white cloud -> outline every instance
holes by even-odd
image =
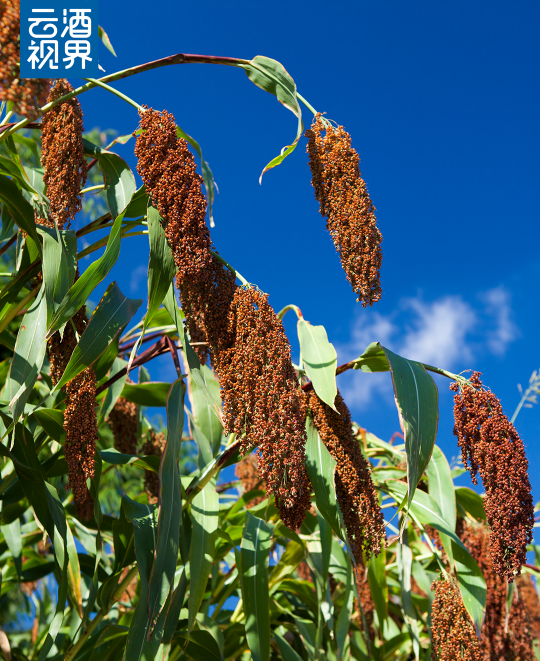
[[[147,267],[143,265],[139,265],[133,270],[131,274],[130,287],[130,292],[133,294],[139,291],[139,286],[143,278],[147,273]]]
[[[395,311],[387,315],[363,310],[358,316],[351,329],[350,340],[336,347],[340,364],[361,354],[370,342],[377,341],[403,356],[447,369],[463,368],[469,366],[474,357],[487,351],[500,356],[519,333],[513,321],[509,293],[501,286],[477,295],[482,305],[476,309],[459,295],[447,295],[426,303],[421,297],[403,299]],[[392,395],[391,381],[386,374],[368,374],[349,372],[340,377],[340,389],[351,406],[364,407],[377,395],[390,399]]]
[[[497,287],[481,294],[481,299],[485,304],[486,311],[495,321],[496,325],[489,330],[487,336],[487,342],[491,352],[497,355],[503,355],[508,345],[519,335],[519,331],[512,319],[511,308],[511,297],[509,292],[503,287]]]

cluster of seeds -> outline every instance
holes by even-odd
[[[108,419],[109,425],[113,433],[114,441],[114,446],[117,451],[126,454],[136,454],[138,441],[138,422],[137,405],[128,401],[124,398],[120,397],[109,414]]]
[[[463,463],[470,471],[474,484],[479,473],[486,492],[484,507],[490,528],[490,552],[494,569],[497,573],[511,581],[526,561],[526,548],[531,541],[534,522],[534,510],[528,471],[528,464],[523,443],[514,426],[503,413],[500,401],[491,391],[483,387],[479,372],[474,372],[469,385],[453,383],[449,388],[456,393],[454,397],[455,434],[462,452]]]
[[[166,439],[164,434],[155,432],[150,430],[144,443],[141,449],[141,454],[162,457],[166,443]],[[160,487],[159,475],[153,471],[149,470],[145,470],[145,476],[144,481],[149,503],[154,504],[158,503],[159,499]]]
[[[525,661],[533,661],[534,657],[532,641],[531,621],[540,609],[540,605],[536,591],[529,576],[521,576],[517,578],[513,601],[508,615],[507,600],[508,587],[507,580],[495,573],[489,550],[489,533],[487,526],[470,524],[460,520],[459,535],[478,564],[486,580],[487,594],[485,617],[481,632],[480,647],[483,661],[491,661],[491,659],[505,659]],[[524,600],[524,589],[527,590],[528,600]]]
[[[305,422],[306,408],[305,397],[299,387],[298,380],[292,364],[290,347],[281,322],[268,302],[268,296],[253,288],[237,288],[230,313],[231,348],[220,352],[217,370],[222,390],[225,424],[229,432],[235,432],[241,441],[243,455],[249,454],[257,446],[259,451],[259,472],[269,494],[273,494],[282,519],[293,531],[299,528],[310,505],[311,486],[305,467]]]
[[[202,178],[197,174],[195,161],[186,141],[178,138],[173,114],[148,109],[141,113],[140,127],[143,132],[137,137],[135,152],[138,159],[137,169],[163,220],[166,237],[172,251],[177,269],[177,284],[191,339],[202,363],[206,362],[212,352],[215,358],[220,349],[226,344],[227,318],[235,287],[235,277],[211,252],[212,247],[209,230],[205,222],[206,200],[202,190]]]
[[[97,438],[96,393],[96,380],[94,370],[90,366],[65,385],[64,390],[66,394],[66,406],[64,414],[64,428],[67,435],[64,448],[66,461],[68,465],[68,488],[72,488],[78,513],[86,520],[93,515],[93,502],[85,480],[94,477],[95,447]],[[77,344],[75,330],[80,337],[88,324],[84,305],[66,325],[62,339],[59,332],[55,333],[50,340],[47,348],[49,357],[51,378],[54,385],[59,382]]]
[[[376,633],[374,625],[374,614],[375,608],[368,579],[366,567],[362,564],[358,564],[354,570],[357,589],[360,603],[357,601],[353,617],[357,622],[360,630],[364,630],[367,625],[367,632],[371,640],[374,640]]]
[[[81,209],[82,205],[80,192],[87,179],[87,164],[84,157],[83,132],[83,113],[79,100],[75,97],[55,106],[44,115],[42,126],[42,153],[41,162],[45,170],[43,180],[47,187],[47,194],[50,204],[50,219],[37,222],[54,228],[55,222],[61,230],[67,224],[68,229],[75,216]],[[47,102],[52,102],[74,90],[66,79],[58,79],[50,91]]]
[[[257,455],[252,453],[241,460],[235,467],[235,474],[241,482],[242,488],[244,494],[253,490],[265,490],[265,485],[259,474]],[[246,505],[246,508],[251,508],[265,500],[265,496],[257,496],[249,501]]]
[[[431,611],[432,661],[455,661],[459,659],[465,661],[483,661],[483,657],[481,652],[473,625],[463,603],[458,587],[450,580],[440,579],[432,584],[431,588],[435,593]]]
[[[13,102],[15,112],[32,119],[38,115],[38,109],[45,104],[49,87],[51,81],[47,79],[20,79],[20,0],[0,0],[0,101]]]
[[[342,126],[335,128],[322,118],[321,114],[317,114],[311,127],[305,134],[309,139],[307,148],[315,195],[320,204],[320,214],[327,219],[327,226],[341,259],[342,266],[353,289],[364,307],[372,305],[380,299],[382,293],[380,285],[380,269],[382,261],[382,252],[381,248],[382,236],[377,226],[374,207],[369,196],[366,185],[360,174],[358,153],[351,147],[351,138]]]
[[[369,462],[363,455],[353,432],[350,412],[339,392],[335,401],[337,412],[319,399],[315,392],[311,390],[308,404],[321,439],[337,463],[335,479],[337,497],[345,524],[355,560],[360,566],[363,562],[364,554],[367,560],[373,552],[377,556],[381,549],[381,545],[386,536],[383,517],[371,476]]]

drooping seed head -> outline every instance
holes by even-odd
[[[380,299],[382,292],[380,284],[380,269],[382,261],[382,252],[381,248],[382,236],[377,226],[374,207],[372,203],[365,183],[360,174],[358,153],[351,147],[351,138],[342,126],[335,128],[318,113],[311,127],[305,134],[309,139],[307,148],[315,195],[320,204],[320,214],[327,219],[327,226],[341,259],[342,266],[353,289],[364,307],[372,305]]]
[[[138,412],[137,405],[128,401],[124,398],[120,397],[109,414],[108,419],[109,425],[113,433],[114,441],[114,446],[117,451],[126,454],[136,454],[138,442]]]

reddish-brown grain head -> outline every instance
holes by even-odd
[[[155,456],[161,458],[165,449],[166,441],[164,434],[155,432],[150,430],[140,451],[141,454]],[[144,481],[149,503],[154,504],[158,503],[160,488],[159,475],[153,471],[149,470],[145,470],[145,476]]]
[[[109,425],[113,433],[114,441],[114,446],[117,451],[127,454],[136,454],[138,442],[138,422],[137,405],[128,401],[124,398],[120,397],[111,411],[108,417]]]
[[[454,397],[455,434],[461,449],[464,464],[470,471],[474,484],[479,473],[485,489],[484,507],[490,528],[490,551],[495,571],[512,581],[525,562],[527,545],[531,542],[534,522],[534,510],[528,471],[528,464],[523,443],[515,428],[504,414],[499,399],[488,389],[482,386],[479,372],[474,372],[469,384],[453,384],[449,387],[456,393]]]
[[[231,348],[220,352],[216,367],[222,390],[225,423],[229,432],[235,432],[241,440],[243,455],[249,454],[257,446],[259,454],[258,470],[269,494],[273,494],[282,519],[294,531],[299,528],[310,505],[311,486],[305,468],[305,398],[300,388],[291,360],[291,350],[281,322],[268,302],[268,297],[254,288],[236,290],[229,317]]]
[[[342,126],[335,128],[317,114],[311,127],[305,134],[309,139],[307,148],[315,195],[320,204],[320,214],[327,219],[327,226],[341,259],[342,266],[353,289],[364,307],[372,305],[380,299],[382,292],[380,284],[380,271],[382,260],[382,252],[381,248],[382,236],[377,226],[375,211],[365,183],[360,174],[358,153],[351,147],[351,138]]]
[[[308,405],[313,417],[314,423],[323,442],[336,462],[336,492],[355,560],[359,564],[363,564],[364,553],[368,559],[372,553],[378,555],[386,535],[384,521],[372,479],[369,463],[362,453],[358,442],[353,433],[351,415],[339,392],[335,400],[336,412],[318,398],[313,389],[309,395]]]
[[[58,104],[45,114],[42,123],[42,154],[41,161],[44,168],[44,182],[47,187],[47,194],[50,204],[50,218],[37,221],[53,228],[55,221],[59,228],[69,227],[71,222],[82,207],[80,192],[86,181],[87,175],[87,164],[84,157],[83,132],[83,114],[79,100],[75,97],[67,101]],[[51,89],[47,101],[54,101],[74,90],[66,79],[58,79]]]
[[[477,639],[473,624],[466,610],[458,587],[450,580],[441,579],[433,583],[431,588],[435,595],[432,605],[431,618],[432,652],[431,656],[433,661],[484,661]]]

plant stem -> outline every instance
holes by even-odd
[[[92,186],[81,190],[79,194],[81,195],[92,191],[99,190],[104,190],[105,186],[103,184],[99,184],[99,185]]]
[[[240,447],[240,440],[236,440],[225,448],[221,454],[210,465],[206,467],[205,471],[186,489],[183,510],[191,502],[197,493],[201,491],[208,483],[221,469],[230,458]]]
[[[91,78],[85,78],[83,79],[105,89],[115,95],[122,99],[134,107],[140,112],[145,110],[141,106],[129,97],[103,82],[99,80]]]
[[[33,290],[12,309],[8,312],[0,324],[0,334],[12,320],[36,295],[41,287],[41,283],[39,283]]]
[[[11,237],[7,243],[0,249],[0,256],[2,255],[16,242],[18,233],[15,233],[15,235]]]
[[[318,113],[317,112],[306,99],[297,92],[296,96],[298,100],[302,102],[313,114],[313,115],[317,115]]]
[[[215,251],[211,250],[211,254],[217,259],[221,262],[241,281],[243,285],[249,286],[250,284],[246,279]]]
[[[143,72],[170,65],[195,63],[210,64],[215,64],[239,67],[246,65],[249,61],[236,58],[190,54],[179,53],[167,57],[123,70],[98,79],[93,82],[89,82],[75,89],[71,92],[45,105],[38,110],[38,116],[41,116],[57,105],[65,102],[81,94],[102,84],[106,84],[135,75]],[[31,124],[30,119],[25,119],[11,126],[0,135],[0,141],[4,139],[13,133]]]
[[[299,307],[293,304],[292,304],[285,306],[277,315],[278,319],[282,320],[287,311],[292,310],[294,311],[297,316],[298,319],[303,319],[303,316],[301,311]]]

